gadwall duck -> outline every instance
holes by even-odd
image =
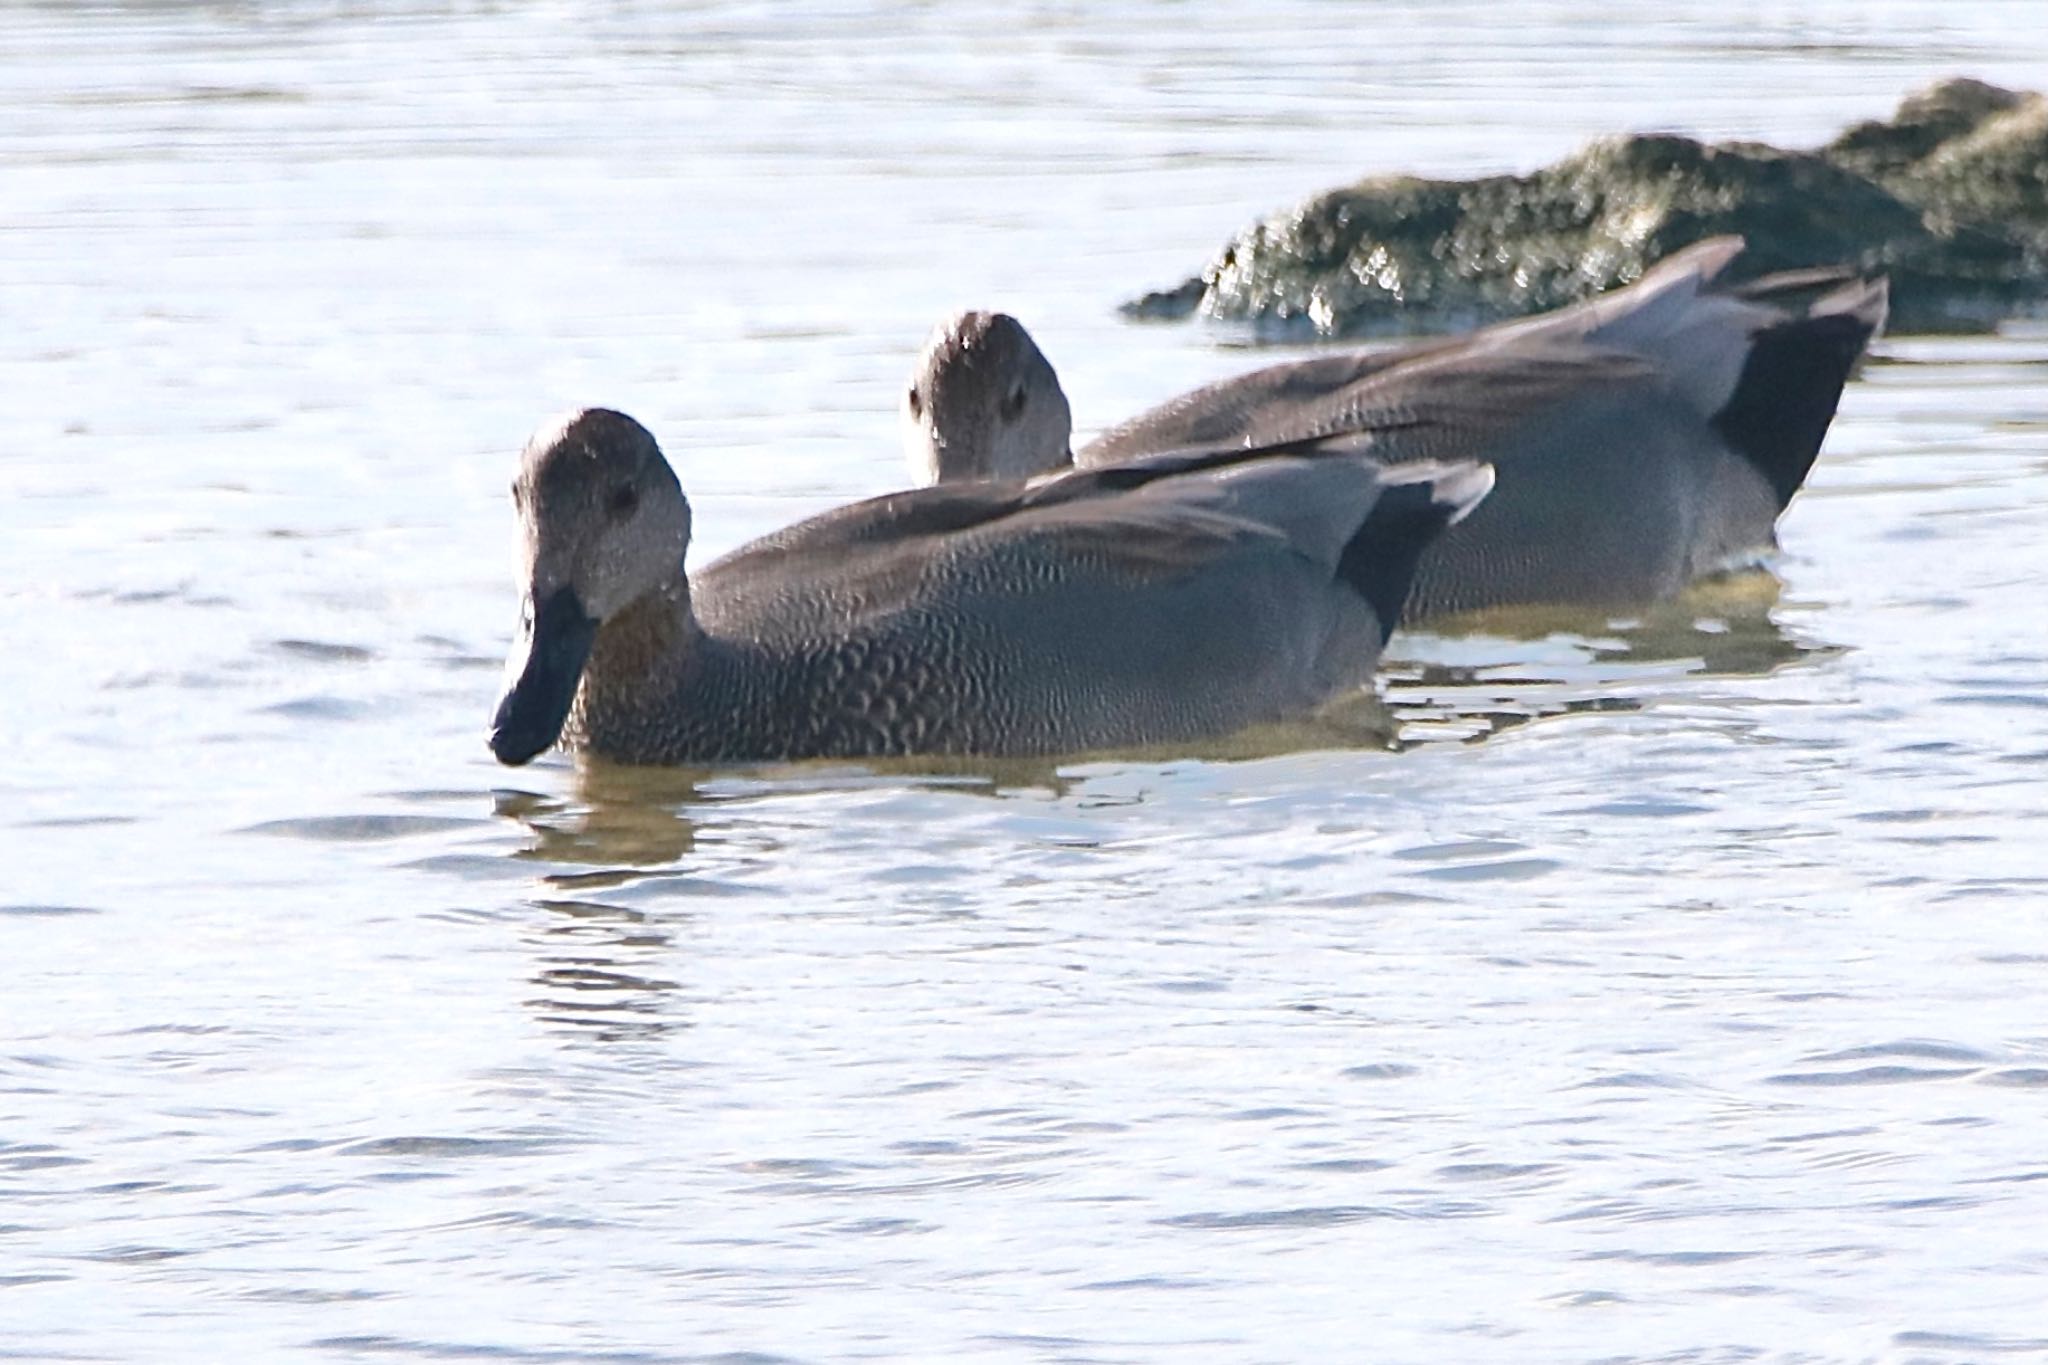
[[[920,484],[1029,477],[1073,463],[1069,447],[1072,425],[1069,403],[1053,368],[1024,327],[1008,314],[969,310],[941,323],[926,341],[899,408],[914,479]]]
[[[1548,315],[1491,326],[1460,338],[1322,355],[1260,369],[1183,394],[1108,431],[1070,458],[1066,401],[1051,366],[1013,318],[940,326],[918,362],[904,412],[910,462],[940,480],[1027,476],[1066,466],[1102,467],[1160,450],[1219,449],[1334,437],[1391,465],[1454,454],[1496,464],[1499,486],[1471,518],[1424,552],[1403,619],[1521,604],[1633,605],[1670,596],[1697,578],[1752,563],[1775,546],[1775,521],[1804,481],[1834,414],[1846,378],[1886,316],[1886,283],[1835,270],[1798,271],[1731,287],[1719,279],[1743,247],[1739,238],[1715,238],[1673,255],[1631,286]]]
[[[1478,504],[1493,481],[1490,468],[1468,462],[1389,471],[1367,456],[1234,451],[1159,457],[1041,480],[945,485],[856,502],[753,542],[685,577],[691,509],[652,435],[627,415],[593,408],[540,431],[527,446],[512,490],[522,526],[524,619],[489,739],[498,759],[520,765],[556,743],[627,763],[693,763],[926,754],[1042,755],[1200,740],[1303,712],[1368,681],[1425,543]]]

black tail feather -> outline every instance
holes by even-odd
[[[1845,382],[1886,316],[1886,283],[1881,280],[1838,291],[1816,305],[1813,314],[1771,324],[1756,332],[1735,389],[1712,423],[1724,440],[1758,469],[1774,490],[1781,512],[1804,482],[1834,416]]]
[[[1493,477],[1490,466],[1461,464],[1437,468],[1434,473],[1413,478],[1404,470],[1400,481],[1387,485],[1340,555],[1337,578],[1360,594],[1378,617],[1383,645],[1403,614],[1421,554],[1442,532],[1469,512],[1492,487]]]

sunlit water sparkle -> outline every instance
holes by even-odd
[[[893,405],[913,350],[942,309],[1008,306],[1045,342],[1088,429],[1252,360],[1228,335],[1118,323],[1118,299],[1180,278],[1252,217],[1371,170],[1463,174],[1540,165],[1594,134],[1641,126],[1812,144],[1942,74],[2048,85],[2048,32],[2021,3],[1550,5],[1286,3],[1223,12],[1178,6],[12,5],[0,11],[1,686],[7,698],[0,979],[0,1355],[65,1360],[1960,1360],[2048,1355],[2048,934],[2047,327],[1971,339],[1891,338],[1852,390],[1775,569],[1629,621],[1525,619],[1397,642],[1382,702],[1270,742],[1139,761],[665,773],[491,764],[481,736],[512,622],[505,481],[527,430],[571,403],[622,405],[660,434],[696,504],[701,558],[811,511],[902,482]]]

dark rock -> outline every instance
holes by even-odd
[[[2029,96],[1969,78],[1954,78],[1907,97],[1891,120],[1871,120],[1851,126],[1820,151],[1836,163],[1882,181],[1909,171],[1943,143],[1971,132],[1991,118],[2026,102]]]
[[[1351,336],[1455,328],[1551,309],[1633,281],[1655,260],[1707,236],[1739,232],[1750,244],[1738,267],[1747,275],[1843,262],[1891,275],[1895,330],[1968,328],[2048,304],[2048,99],[1958,79],[1913,96],[1890,122],[1860,124],[1815,153],[1753,143],[1705,144],[1676,135],[1637,135],[1602,141],[1533,174],[1450,181],[1388,176],[1329,192],[1239,235],[1199,277],[1124,305],[1126,315],[1151,318],[1202,316],[1247,323],[1270,338]]]
[[[1129,318],[1146,321],[1172,321],[1187,318],[1199,307],[1206,292],[1204,281],[1196,276],[1171,289],[1150,291],[1120,305],[1120,313]]]
[[[2033,250],[2037,277],[2048,256],[2048,98],[2037,97],[1988,119],[1966,135],[1946,141],[1920,163],[1898,176],[1899,192],[1925,208],[1931,220],[2000,225]]]

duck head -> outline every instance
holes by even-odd
[[[1070,464],[1071,412],[1055,371],[1022,325],[1007,314],[975,311],[960,314],[936,327],[917,359],[900,407],[905,449],[915,479],[929,483],[1032,477]]]
[[[527,444],[511,491],[520,522],[521,626],[507,662],[507,687],[497,706],[490,732],[491,751],[505,764],[522,765],[557,742],[569,714],[600,626],[637,600],[680,580],[691,527],[689,504],[652,435],[631,417],[607,409],[584,409],[543,427]]]

